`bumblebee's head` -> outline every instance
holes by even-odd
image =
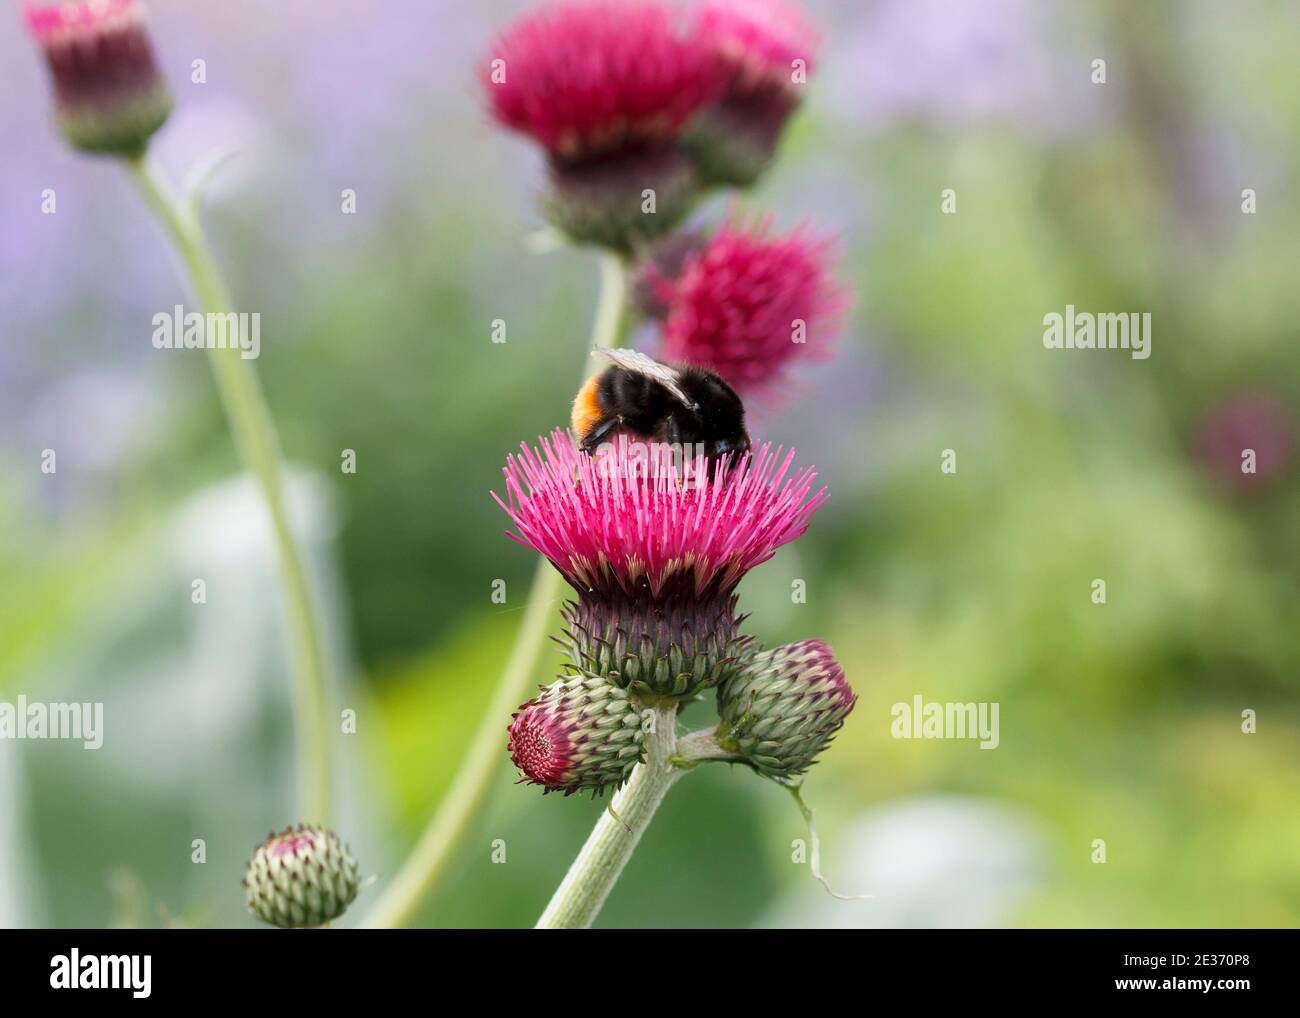
[[[751,441],[747,433],[741,431],[736,436],[714,439],[710,447],[710,457],[717,459],[729,456],[738,458],[751,450]]]
[[[751,442],[745,423],[745,411],[742,401],[733,388],[713,371],[697,366],[689,366],[682,369],[679,376],[682,388],[695,405],[692,409],[700,437],[710,459],[717,460],[729,456],[737,458],[750,450]]]

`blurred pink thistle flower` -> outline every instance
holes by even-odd
[[[672,140],[695,110],[716,95],[721,84],[708,47],[685,34],[670,8],[643,0],[571,0],[542,8],[521,18],[497,38],[482,76],[494,117],[503,125],[529,135],[550,154],[571,162],[613,152],[631,144]]]
[[[686,136],[686,146],[704,183],[745,188],[755,183],[772,159],[786,122],[801,101],[821,37],[799,4],[788,0],[706,0],[695,14],[694,29],[697,37],[711,45],[725,85],[720,97],[694,119]]]
[[[669,229],[687,212],[695,194],[695,177],[687,160],[676,150],[677,137],[692,114],[719,94],[723,78],[709,46],[687,32],[685,23],[672,8],[647,0],[564,0],[523,16],[495,40],[481,75],[492,115],[501,125],[531,137],[549,156],[550,185],[542,205],[549,219],[573,239],[624,250],[640,239]],[[647,188],[655,194],[655,214],[646,214],[641,205]]]
[[[798,70],[812,71],[816,52],[821,43],[821,34],[808,18],[802,6],[790,0],[704,0],[697,14],[697,32],[710,39],[728,67],[729,94],[749,94],[770,84],[790,89],[797,95],[800,87],[796,81]]]
[[[798,358],[826,356],[849,303],[846,292],[831,278],[832,242],[802,226],[786,234],[772,234],[767,220],[750,227],[728,222],[701,248],[683,256],[677,276],[663,275],[652,261],[646,271],[652,275],[646,284],[664,308],[662,359],[697,364],[714,369],[743,396],[772,394],[785,379],[790,364]]]

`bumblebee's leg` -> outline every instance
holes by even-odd
[[[656,440],[662,444],[656,451],[656,462],[663,467],[670,466],[675,473],[681,475],[683,463],[689,460],[691,454],[683,445],[683,435],[681,425],[675,415],[670,414],[661,421],[657,431]]]
[[[663,424],[662,433],[663,440],[669,445],[680,445],[682,441],[682,434],[680,424],[675,416],[669,415],[665,420]]]
[[[589,453],[595,449],[612,431],[623,423],[622,415],[612,417],[598,425],[590,431],[581,444],[581,450]]]

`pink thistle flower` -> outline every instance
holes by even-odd
[[[683,587],[696,597],[719,591],[730,593],[747,571],[771,558],[778,548],[803,534],[812,516],[829,497],[825,488],[812,491],[816,475],[810,467],[790,476],[795,454],[766,444],[734,463],[719,461],[711,468],[702,455],[689,464],[685,476],[670,467],[650,471],[625,435],[607,445],[608,456],[582,454],[570,433],[557,430],[536,449],[523,445],[519,454],[510,456],[505,470],[507,501],[493,495],[518,529],[507,536],[545,555],[579,593],[635,595],[644,590],[656,598]]]
[[[619,786],[644,755],[644,738],[640,709],[625,690],[601,677],[579,675],[558,681],[518,709],[509,727],[508,752],[522,776],[521,780],[543,786],[546,791],[564,791],[566,795],[586,788],[599,795],[608,785]]]
[[[705,0],[697,14],[697,31],[712,40],[717,52],[728,65],[730,94],[751,93],[770,84],[798,92],[798,70],[812,71],[816,52],[821,42],[821,34],[809,20],[802,6],[789,0]]]
[[[550,154],[570,163],[615,152],[631,144],[672,141],[694,111],[717,95],[721,84],[709,47],[685,34],[670,8],[646,0],[569,0],[527,14],[496,39],[482,77],[494,116],[501,124],[530,136]]]
[[[743,396],[772,394],[793,361],[799,358],[826,356],[849,300],[830,275],[831,241],[801,227],[782,235],[772,234],[766,221],[751,229],[729,222],[699,251],[684,257],[678,277],[660,276],[649,283],[665,308],[661,360],[694,363],[716,371]]]
[[[672,228],[688,211],[697,193],[695,173],[675,142],[690,116],[721,93],[722,72],[709,45],[688,33],[673,9],[648,0],[564,0],[524,16],[494,41],[481,76],[493,117],[504,126],[533,138],[548,155],[549,185],[541,203],[548,220],[575,240],[626,251],[642,240]],[[653,208],[645,208],[647,191],[655,196]]]
[[[80,0],[59,3],[33,2],[23,4],[28,28],[43,52],[53,80],[59,128],[71,144],[83,150],[133,156],[143,151],[150,137],[166,121],[171,109],[171,97],[159,71],[148,32],[143,7],[135,0]]]
[[[579,595],[564,613],[568,628],[564,643],[576,669],[609,678],[633,692],[679,698],[718,684],[743,663],[751,640],[740,633],[734,590],[747,571],[771,558],[778,548],[800,536],[828,496],[826,488],[814,489],[814,470],[793,471],[794,454],[766,445],[737,459],[709,463],[703,454],[682,465],[652,463],[646,447],[621,436],[592,456],[581,452],[570,434],[557,430],[536,449],[525,445],[505,465],[506,499],[493,495],[517,528],[507,536],[545,555]]]
[[[747,187],[755,183],[772,158],[787,120],[799,104],[821,38],[800,5],[789,0],[706,0],[695,14],[695,35],[711,44],[726,85],[718,100],[698,115],[686,137],[686,144],[702,180],[708,184]]]

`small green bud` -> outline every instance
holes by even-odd
[[[360,882],[357,864],[346,847],[333,832],[311,825],[301,824],[268,837],[254,852],[243,882],[249,909],[262,921],[281,928],[318,927],[342,915],[358,893]]]
[[[645,752],[641,708],[629,693],[605,677],[577,673],[548,686],[539,697],[521,706],[509,727],[509,753],[526,781],[544,786],[546,792],[563,790],[566,795],[587,788],[600,795],[607,785],[621,786]]]
[[[843,724],[857,700],[830,648],[820,641],[802,641],[755,654],[744,668],[718,688],[718,702],[722,720],[718,730],[718,743],[727,750],[744,756],[759,772],[777,779],[792,779],[807,770]]]

